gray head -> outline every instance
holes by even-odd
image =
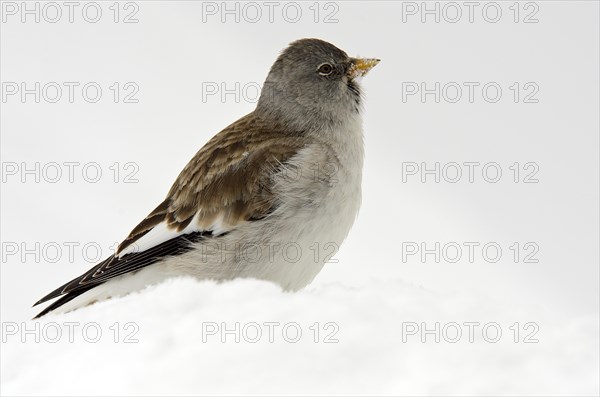
[[[376,59],[361,59],[349,57],[344,51],[327,42],[317,39],[302,39],[292,43],[285,49],[274,63],[264,84],[256,111],[260,115],[282,123],[296,130],[326,128],[341,123],[353,114],[360,112],[361,106],[361,91],[358,80],[380,61]]]

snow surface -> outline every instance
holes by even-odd
[[[598,395],[598,317],[560,318],[538,307],[516,306],[484,296],[438,293],[395,279],[380,281],[367,279],[361,288],[334,283],[317,285],[296,293],[285,293],[273,284],[254,280],[238,280],[220,285],[191,279],[171,279],[162,284],[128,296],[99,303],[71,313],[47,316],[40,321],[40,330],[47,329],[46,337],[34,344],[33,335],[25,335],[28,343],[21,343],[21,334],[3,335],[2,370],[2,395],[201,395],[205,394],[330,395],[400,394],[437,395]],[[481,323],[475,329],[473,343],[469,343],[466,326],[457,344],[442,340],[437,344],[431,334],[424,344],[418,335],[403,335],[403,322],[425,323],[432,329],[435,322],[470,322]],[[522,331],[516,344],[510,327],[514,322],[538,324],[537,343],[521,343],[527,332]],[[481,333],[483,325],[492,322],[499,324],[503,333],[498,343],[486,342]],[[97,344],[86,341],[81,331],[84,324],[96,322],[103,332]],[[133,329],[123,330],[124,323],[135,322],[139,328],[134,337],[138,343],[124,343],[125,336]],[[293,322],[303,330],[297,343],[290,342],[296,337],[295,328],[287,328],[287,342],[282,331],[284,325]],[[234,334],[221,333],[223,321],[230,330],[240,322],[239,343]],[[56,336],[52,323],[62,326],[62,336],[55,344],[48,341]],[[77,322],[71,343],[64,323]],[[110,326],[119,322],[121,331],[115,344]],[[320,325],[319,342],[315,343],[311,327],[317,321]],[[333,337],[338,343],[323,343],[324,338],[336,329],[329,322],[339,326]],[[263,334],[255,344],[256,328],[244,325],[258,323]],[[275,322],[272,343],[265,322]],[[88,330],[88,338],[93,339],[96,333]],[[28,329],[34,329],[34,322],[27,322]]]

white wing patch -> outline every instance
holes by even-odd
[[[203,228],[199,226],[199,216],[200,212],[198,212],[186,228],[180,231],[167,227],[166,222],[162,222],[154,227],[147,233],[139,239],[128,246],[116,256],[120,259],[125,255],[131,253],[137,253],[145,251],[167,241],[177,237],[195,232],[203,232],[201,231],[211,232],[215,235],[220,235],[231,229],[222,224],[222,216],[216,219],[214,223],[208,228]]]

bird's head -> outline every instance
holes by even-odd
[[[301,39],[290,44],[280,55],[273,65],[264,84],[256,110],[271,117],[290,119],[304,123],[321,123],[325,124],[338,123],[339,119],[361,110],[361,90],[359,82],[360,78],[368,73],[370,69],[379,63],[379,59],[357,58],[350,57],[346,52],[327,42],[317,39]]]

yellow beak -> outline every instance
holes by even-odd
[[[380,62],[380,59],[368,58],[353,58],[352,62],[347,74],[349,78],[353,78],[361,76],[365,76],[368,72]]]

